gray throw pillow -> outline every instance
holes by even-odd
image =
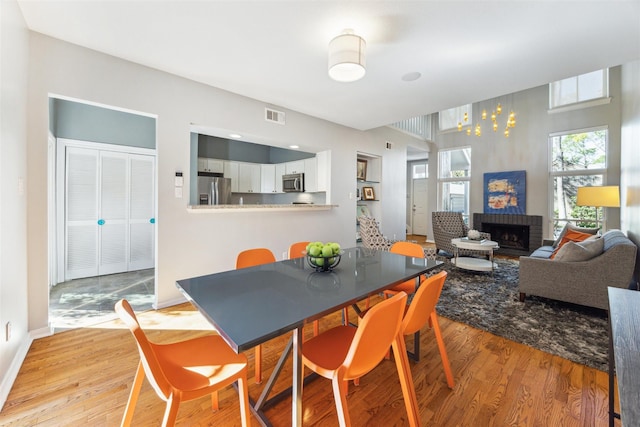
[[[590,238],[581,242],[567,242],[559,249],[553,261],[573,262],[586,261],[599,255],[603,252],[604,246],[604,239],[600,238]]]
[[[567,222],[565,226],[558,237],[554,242],[552,246],[555,249],[561,241],[568,229],[584,233],[592,234],[593,235],[597,235],[600,230],[599,228],[592,228],[580,227],[576,226],[571,223]]]

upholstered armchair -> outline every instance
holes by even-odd
[[[442,251],[451,256],[455,253],[455,249],[451,242],[452,239],[457,238],[466,237],[469,230],[468,226],[465,224],[461,213],[457,212],[447,212],[441,211],[439,212],[432,212],[432,226],[436,248],[438,252]],[[477,255],[486,256],[485,252],[460,249],[458,254],[463,256]],[[489,233],[480,232],[481,238],[490,240],[491,237]]]
[[[358,216],[360,237],[365,248],[369,248],[388,251],[391,246],[396,241],[388,239],[380,232],[378,223],[374,218],[366,216]]]

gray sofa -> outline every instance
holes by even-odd
[[[520,301],[525,301],[526,295],[533,295],[608,310],[608,300],[607,287],[629,288],[634,270],[636,258],[637,247],[619,230],[610,230],[603,234],[601,238],[604,244],[602,253],[586,261],[578,261],[568,262],[549,259],[554,250],[554,246],[544,246],[536,250],[529,256],[520,256],[519,281]]]

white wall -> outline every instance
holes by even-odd
[[[346,247],[355,245],[355,199],[349,199],[349,193],[355,194],[356,150],[385,155],[384,167],[392,185],[394,177],[390,171],[404,169],[407,142],[416,143],[410,136],[386,128],[362,132],[286,110],[287,126],[274,125],[264,120],[264,103],[246,98],[31,32],[29,103],[29,178],[31,183],[28,200],[33,209],[29,209],[29,317],[31,329],[47,328],[47,299],[46,208],[36,208],[46,197],[46,138],[48,126],[47,98],[50,93],[157,115],[158,210],[157,215],[157,304],[161,306],[183,299],[175,287],[175,281],[184,278],[234,268],[236,254],[244,248],[262,246],[271,248],[279,258],[291,242],[298,240],[332,240]],[[173,193],[174,171],[190,172],[190,124],[230,130],[248,136],[260,136],[263,140],[296,142],[303,151],[331,150],[332,179],[331,202],[340,206],[329,211],[297,213],[266,212],[262,213],[196,214],[187,212],[188,197],[176,199]],[[391,233],[401,233],[404,229],[404,209],[394,209],[384,210],[383,227]],[[400,197],[384,185],[383,200],[393,203]],[[384,142],[393,139],[395,151],[384,150]],[[189,195],[189,187],[183,193]]]
[[[26,144],[26,113],[28,33],[21,13],[15,1],[0,1],[0,88],[1,92],[0,103],[0,360],[0,408],[6,399],[7,394],[20,366],[20,360],[27,350],[30,343],[28,332],[30,326],[28,322],[27,289],[27,249],[26,196],[19,191],[19,180],[23,180],[23,186],[27,189]],[[8,322],[11,322],[11,339],[6,340],[5,329]]]
[[[548,85],[538,87],[474,104],[473,109],[473,118],[474,124],[479,120],[482,109],[486,108],[489,112],[500,102],[503,108],[502,119],[498,121],[503,124],[511,108],[516,114],[516,127],[512,129],[509,138],[505,138],[501,129],[496,134],[490,128],[490,119],[484,122],[482,137],[467,136],[465,132],[452,131],[443,133],[436,132],[435,140],[439,149],[463,146],[472,147],[470,198],[470,213],[483,212],[483,174],[487,172],[496,172],[522,170],[526,170],[526,214],[544,216],[543,230],[544,236],[551,237],[552,226],[550,216],[549,182],[548,177],[549,167],[548,138],[551,133],[607,125],[609,130],[609,152],[608,156],[609,170],[606,184],[618,186],[620,173],[620,118],[621,114],[620,87],[620,66],[610,69],[610,95],[612,99],[609,104],[552,114],[548,112]],[[429,167],[431,186],[429,190],[431,207],[436,211],[437,149],[432,151]],[[620,209],[607,208],[607,229],[620,228]]]

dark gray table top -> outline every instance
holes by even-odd
[[[610,311],[609,311],[615,360],[615,370],[617,375],[620,404],[620,413],[623,426],[640,426],[640,292],[618,288],[610,287],[608,289]]]
[[[244,351],[266,341],[303,325],[389,287],[415,277],[441,265],[440,261],[407,257],[387,252],[361,248],[350,248],[345,250],[339,265],[332,272],[317,272],[308,265],[305,258],[289,260],[242,269],[229,271],[177,281],[177,286],[183,293],[213,325],[235,351]]]

